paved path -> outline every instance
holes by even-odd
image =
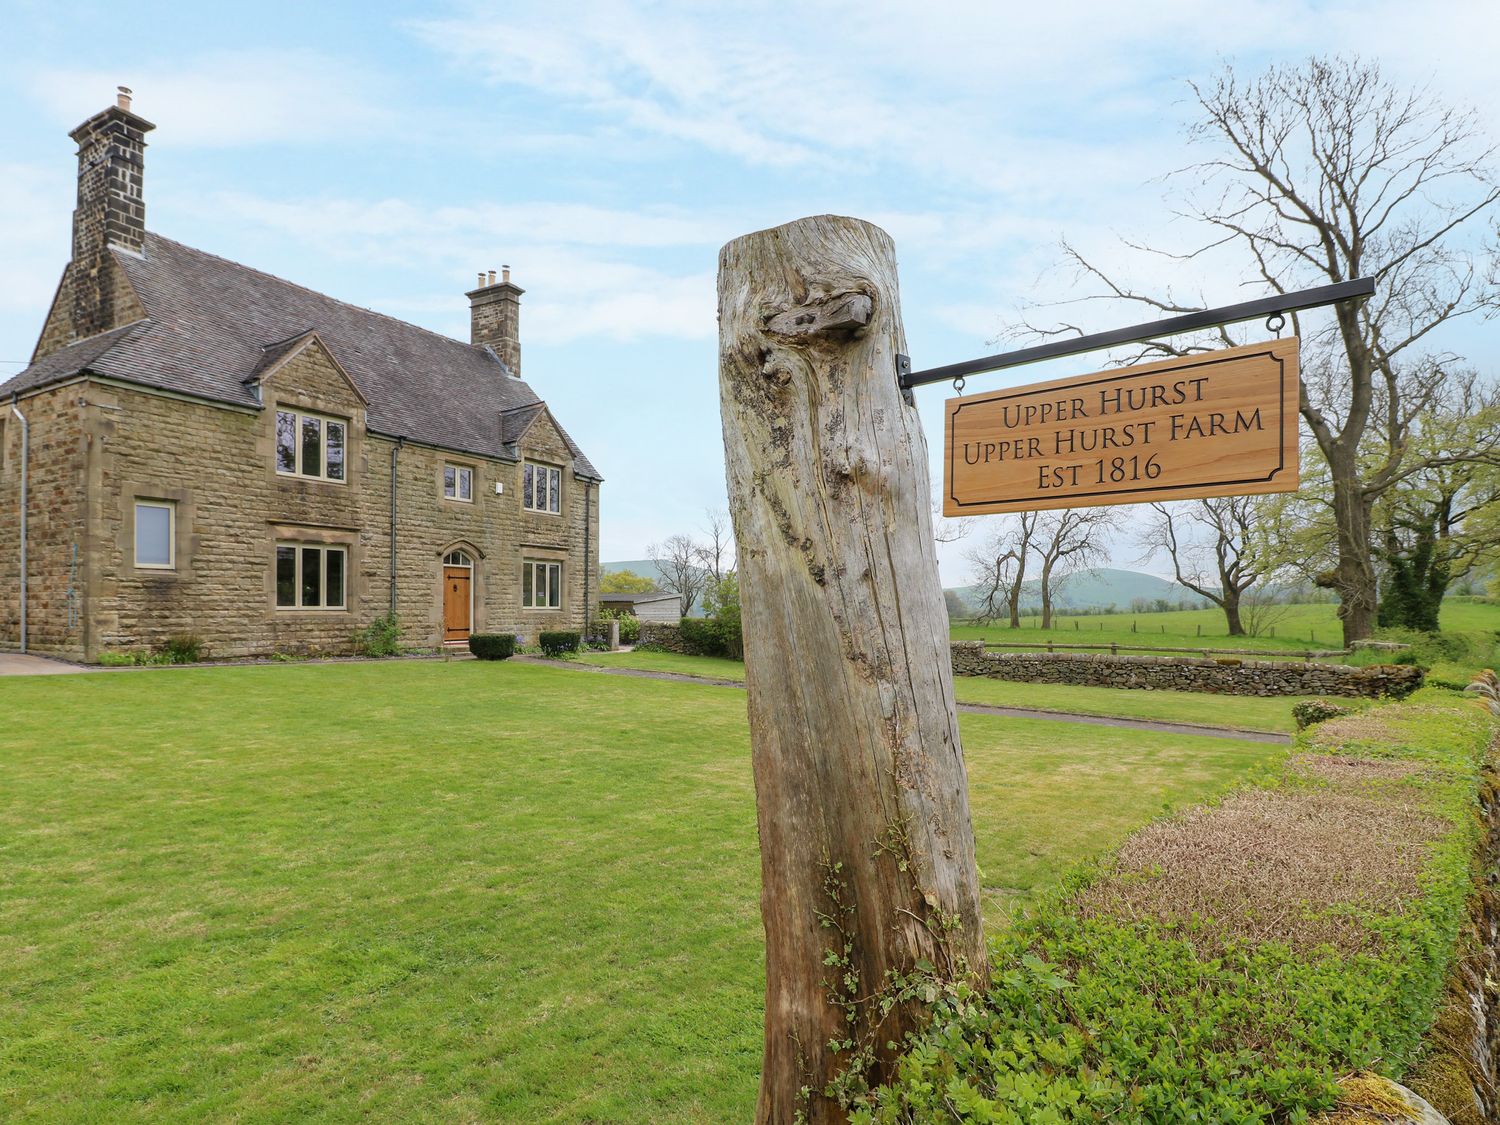
[[[0,652],[0,676],[65,674],[85,672],[91,670],[83,666],[32,655],[9,652]]]
[[[1124,718],[1016,707],[960,702],[957,708],[961,712],[1129,729],[1285,745],[1291,743],[1291,736],[1284,733],[1258,731],[1165,721]],[[744,689],[745,684],[740,681],[630,668],[615,668],[535,657],[519,656],[515,660],[602,674]]]

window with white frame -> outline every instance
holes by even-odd
[[[275,604],[278,609],[343,609],[346,605],[347,547],[278,543],[276,547]]]
[[[528,510],[560,514],[561,471],[558,467],[526,462],[523,468],[523,484],[522,489],[523,507]]]
[[[469,467],[445,463],[443,477],[443,488],[445,498],[463,501],[472,501],[473,493],[473,470]]]
[[[135,504],[134,527],[134,543],[135,567],[166,570],[175,569],[175,525],[176,507],[174,501],[138,500]]]
[[[522,605],[527,608],[546,609],[556,609],[561,607],[561,563],[527,559],[523,564],[522,589]]]
[[[281,474],[308,477],[341,482],[346,479],[347,423],[343,420],[283,408],[276,411],[276,471]]]

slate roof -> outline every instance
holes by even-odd
[[[366,419],[370,430],[461,452],[511,459],[519,455],[514,443],[546,405],[524,381],[512,377],[491,348],[475,347],[149,233],[141,255],[112,250],[147,314],[144,320],[74,344],[36,362],[0,386],[0,397],[27,391],[87,371],[103,376],[235,405],[259,408],[253,378],[312,331],[316,332],[368,402]],[[603,478],[566,433],[577,474],[597,480]]]
[[[616,593],[601,593],[599,596],[601,603],[644,604],[670,600],[681,601],[678,594],[662,592],[618,592]]]

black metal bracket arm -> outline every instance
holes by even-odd
[[[1056,341],[968,361],[912,372],[909,356],[896,355],[899,386],[904,390],[930,383],[962,379],[967,376],[1156,338],[1350,301],[1365,300],[1374,294],[1374,279],[1366,277],[1217,308],[1198,311],[1118,329]]]

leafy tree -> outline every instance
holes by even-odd
[[[649,577],[636,574],[628,569],[604,574],[600,581],[600,589],[602,593],[644,593],[657,592],[657,583]]]

